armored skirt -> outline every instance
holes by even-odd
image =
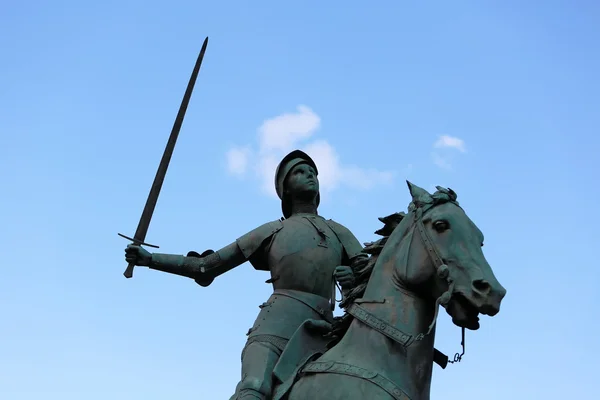
[[[299,326],[308,319],[324,320],[330,323],[333,323],[333,314],[330,307],[330,300],[320,296],[300,291],[292,290],[276,289],[268,300],[260,306],[261,310],[257,317],[253,326],[248,333],[249,340],[255,337],[263,335],[273,336],[288,341]]]

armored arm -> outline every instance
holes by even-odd
[[[149,267],[153,269],[190,278],[210,283],[217,276],[216,272],[222,270],[223,273],[241,264],[246,261],[242,253],[235,242],[215,252],[210,249],[201,254],[191,251],[185,256],[181,255],[157,253],[152,254],[151,262]]]
[[[269,270],[260,256],[260,248],[282,227],[281,220],[265,224],[241,237],[232,243],[215,252],[210,250],[203,253],[189,252],[187,256],[157,253],[152,253],[150,268],[194,279],[200,286],[208,286],[218,276],[242,264],[246,261],[250,261],[256,269]]]
[[[353,264],[356,259],[368,257],[368,255],[363,252],[363,247],[358,240],[350,230],[344,226],[332,220],[328,220],[327,223],[337,236],[344,249],[344,264],[349,266]]]

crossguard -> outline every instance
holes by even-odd
[[[154,248],[159,248],[158,246],[150,244],[144,242],[127,236],[120,233],[118,233],[118,235],[133,242],[133,244],[138,245],[142,245]],[[133,270],[136,264],[130,263],[123,274],[128,279],[132,277],[133,275]]]
[[[159,246],[154,245],[140,241],[122,234],[120,233],[118,233],[118,235],[133,242],[133,244],[138,245],[143,245],[149,247],[155,248],[159,248]]]

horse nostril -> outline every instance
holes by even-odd
[[[491,285],[486,281],[482,279],[479,279],[474,281],[473,282],[472,284],[475,291],[480,293],[484,295],[487,295],[491,290]]]

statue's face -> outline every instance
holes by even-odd
[[[316,172],[309,164],[303,163],[295,166],[289,173],[286,179],[285,190],[287,194],[293,197],[315,197],[319,192],[319,183]]]

